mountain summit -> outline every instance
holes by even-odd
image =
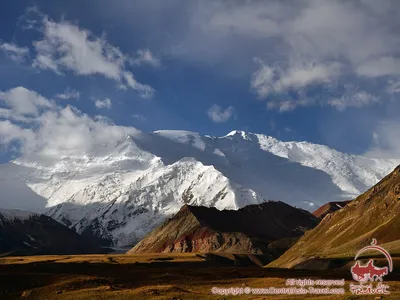
[[[239,131],[234,131],[223,137],[212,137],[186,131],[161,130],[149,133],[136,131],[115,143],[105,143],[97,145],[85,153],[76,153],[59,157],[30,154],[0,167],[0,184],[5,196],[1,199],[0,207],[43,212],[83,235],[96,235],[108,246],[131,246],[169,217],[177,213],[183,204],[234,210],[252,204],[258,204],[268,200],[279,200],[300,208],[312,210],[328,202],[352,199],[375,184],[399,163],[393,160],[375,159],[341,153],[325,146],[304,142],[283,142],[269,136]]]

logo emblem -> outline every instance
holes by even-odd
[[[350,284],[350,288],[353,293],[358,294],[388,294],[388,285],[382,285],[383,277],[387,275],[393,271],[393,262],[389,252],[382,247],[377,245],[376,239],[372,239],[371,245],[365,247],[358,251],[355,257],[356,263],[352,266],[350,270],[352,274],[354,280],[360,283],[360,285],[356,285]],[[376,267],[372,258],[365,264],[361,264],[361,262],[357,260],[361,254],[367,251],[371,251],[371,250],[379,252],[384,255],[387,261],[387,266],[383,267]],[[369,286],[363,285],[365,283],[369,281],[372,282],[380,281],[379,282],[375,289],[371,284]]]

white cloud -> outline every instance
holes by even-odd
[[[155,57],[149,49],[141,49],[137,51],[137,53],[136,57],[130,60],[131,64],[135,65],[139,65],[146,64],[150,65],[154,67],[157,67],[161,65],[159,58]]]
[[[35,118],[33,117],[28,117],[15,112],[11,109],[5,108],[0,108],[0,119],[9,120],[20,122],[29,123],[33,123],[35,122]]]
[[[233,115],[234,113],[234,108],[231,106],[230,106],[224,110],[219,106],[215,104],[211,106],[207,112],[207,113],[209,117],[213,122],[220,123],[228,121]]]
[[[78,75],[86,76],[91,75],[101,75],[109,79],[116,81],[120,85],[134,89],[138,91],[140,95],[147,98],[151,96],[154,91],[150,86],[139,83],[135,80],[131,72],[126,69],[126,64],[130,59],[127,55],[123,54],[120,49],[112,45],[103,37],[100,38],[93,35],[90,31],[80,28],[76,25],[66,21],[58,23],[51,20],[45,15],[42,20],[42,30],[43,38],[33,43],[37,53],[32,66],[43,69],[50,69],[58,74],[62,74],[67,70],[71,71]],[[148,52],[141,52],[141,61],[148,63],[155,63],[155,59],[148,50]]]
[[[66,155],[82,155],[90,153],[94,151],[101,151],[108,145],[113,145],[127,135],[137,133],[137,130],[131,127],[124,127],[114,125],[111,120],[106,117],[101,116],[91,117],[70,106],[64,107],[53,105],[42,105],[50,101],[34,92],[23,88],[17,88],[16,91],[25,91],[18,94],[21,103],[31,103],[36,104],[39,108],[35,117],[30,118],[35,121],[34,126],[31,123],[28,129],[25,124],[13,118],[20,111],[17,105],[16,111],[4,110],[0,110],[0,118],[10,118],[5,120],[0,120],[0,145],[8,147],[17,141],[21,146],[20,151],[24,156],[34,155],[39,158],[43,158],[44,162],[50,159],[58,159]],[[29,109],[29,113],[35,112],[35,109]],[[36,96],[35,101],[32,96]]]
[[[367,77],[377,77],[395,75],[400,75],[400,59],[392,57],[382,57],[373,60],[369,60],[362,64],[357,67],[356,71],[359,75]]]
[[[323,64],[311,63],[295,66],[290,66],[285,69],[277,65],[273,66],[269,66],[259,58],[253,59],[259,66],[258,70],[253,74],[251,82],[251,87],[256,93],[260,99],[267,99],[267,107],[270,109],[277,109],[281,112],[287,112],[292,111],[298,107],[304,107],[322,103],[321,100],[311,97],[306,97],[304,91],[309,87],[315,85],[328,85],[340,76],[342,67],[340,63],[335,62]],[[297,92],[297,97],[288,100],[286,96],[282,98],[274,96],[281,94],[286,94],[291,91]]]
[[[90,31],[82,30],[77,26],[68,22],[57,23],[45,18],[43,22],[44,29],[43,30],[44,38],[34,43],[35,48],[39,54],[55,64],[57,70],[65,68],[73,71],[80,75],[100,74],[115,80],[119,79],[125,58],[118,48],[111,46],[103,39],[92,37]],[[47,68],[47,65],[42,65],[40,61],[35,61],[36,65],[41,68]]]
[[[43,69],[49,69],[55,72],[56,74],[60,75],[64,74],[59,70],[59,68],[56,62],[50,57],[46,55],[40,54],[38,54],[35,59],[33,63],[33,67],[37,67]]]
[[[95,106],[98,108],[105,108],[110,109],[112,105],[110,98],[105,98],[107,99],[101,100],[99,99],[95,100]]]
[[[333,0],[304,0],[300,1],[202,1],[186,8],[185,12],[189,11],[189,18],[185,14],[180,21],[183,25],[179,27],[180,43],[171,50],[172,55],[217,67],[219,72],[226,72],[242,78],[254,73],[250,80],[252,88],[261,99],[275,94],[285,94],[288,90],[296,92],[303,89],[311,89],[312,85],[324,85],[339,81],[340,83],[353,81],[361,85],[360,89],[367,89],[374,79],[389,80],[400,75],[400,35],[398,30],[400,23],[398,16],[400,4],[397,0],[380,1],[368,0],[353,1]],[[250,68],[251,57],[260,57],[260,64],[255,73]],[[293,103],[287,103],[282,106],[293,107]],[[326,101],[332,96],[328,95]]]
[[[53,107],[53,103],[42,96],[35,92],[27,89],[23,87],[17,87],[4,92],[0,92],[0,99],[4,105],[12,109],[13,112],[18,115],[31,116],[38,116],[41,109]]]
[[[102,116],[91,117],[70,106],[63,107],[58,105],[35,92],[22,87],[19,87],[6,92],[1,92],[1,96],[5,104],[12,103],[11,108],[0,108],[0,145],[6,147],[20,145],[19,150],[23,156],[33,155],[44,163],[70,155],[82,155],[102,151],[109,145],[111,146],[129,134],[134,134],[139,131],[131,127],[116,126],[109,118]],[[109,99],[105,99],[103,105],[108,105]]]
[[[259,58],[255,59],[255,61],[260,64],[259,65],[259,69],[253,74],[251,82],[251,86],[257,93],[260,98],[264,98],[273,92],[274,92],[275,88],[274,84],[276,76],[276,74],[275,76],[276,71],[275,69],[264,64]]]
[[[87,115],[72,107],[68,106],[65,108],[60,108],[55,111],[49,111],[41,116],[41,127],[35,132],[36,136],[35,152],[42,156],[58,158],[64,155],[80,155],[96,151],[101,151],[97,147],[113,144],[120,140],[127,135],[136,131],[135,129],[128,127],[117,126],[106,121],[102,118],[93,119]]]
[[[34,132],[30,129],[22,128],[12,123],[8,120],[4,120],[6,121],[0,121],[0,144],[6,146],[10,144],[10,143],[14,141],[18,141],[24,144],[30,144],[34,142],[35,136]]]
[[[0,51],[2,51],[11,59],[16,62],[20,62],[26,59],[29,55],[29,49],[26,47],[20,47],[14,44],[6,43],[2,43],[0,40]]]
[[[361,92],[357,92],[354,94],[346,94],[339,98],[328,100],[328,104],[335,107],[339,110],[344,110],[349,107],[361,108],[362,107],[369,106],[371,105],[379,102],[379,98],[375,96],[364,91],[359,91]]]
[[[127,85],[122,84],[119,86],[123,89],[126,89],[126,85],[130,87],[133,89],[138,91],[142,98],[143,98],[147,99],[152,97],[155,91],[150,86],[139,83],[138,83],[131,72],[127,71],[123,73],[123,77],[125,78],[126,84]]]
[[[248,43],[255,45],[261,41],[269,41],[262,50],[268,53],[269,57],[286,62],[301,61],[312,59],[320,62],[336,58],[348,61],[356,66],[363,61],[375,57],[383,56],[390,52],[397,52],[400,40],[395,24],[398,25],[397,15],[398,5],[396,1],[389,0],[382,4],[370,0],[354,1],[328,0],[306,0],[297,2],[274,1],[220,2],[212,5],[206,1],[202,2],[194,11],[194,15],[190,18],[192,26],[187,29],[193,31],[198,27],[208,34],[200,37],[207,40],[201,42],[208,43],[215,40],[225,44],[248,38],[247,43],[243,48],[252,49]],[[199,38],[199,34],[195,35],[191,32],[185,35],[189,38]]]
[[[267,65],[260,58],[255,58],[254,61],[259,64],[258,70],[252,75],[251,86],[260,98],[265,98],[271,94],[284,92],[291,89],[301,89],[313,84],[326,83],[339,76],[341,67],[340,63],[319,64],[315,63],[309,64],[304,64],[301,66],[291,66],[284,70],[280,66],[272,67]]]
[[[336,77],[340,74],[340,64],[336,63],[326,64],[327,65],[319,64],[314,64],[306,66],[298,67],[294,67],[287,70],[285,74],[281,77],[278,83],[280,88],[284,90],[288,88],[300,88],[305,87],[312,84],[319,83],[327,82]]]
[[[80,98],[80,94],[79,91],[72,89],[68,88],[62,93],[57,94],[53,97],[64,100],[74,99],[78,99]]]

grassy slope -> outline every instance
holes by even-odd
[[[315,257],[353,257],[357,251],[371,242],[372,238],[377,238],[378,244],[386,246],[389,251],[393,254],[399,253],[400,247],[400,167],[397,167],[392,173],[387,176],[380,182],[368,191],[360,196],[340,210],[325,217],[317,227],[309,231],[291,248],[278,259],[267,266],[272,267],[283,267],[290,268],[295,266],[305,260]]]

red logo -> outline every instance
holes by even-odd
[[[350,284],[350,288],[353,294],[386,294],[390,293],[386,290],[390,287],[382,284],[383,278],[384,276],[388,275],[388,273],[393,271],[393,262],[391,257],[389,253],[382,247],[377,245],[376,239],[373,239],[370,246],[367,246],[363,248],[356,254],[355,258],[356,262],[351,268],[351,272],[354,280],[358,281],[360,285],[356,285]],[[389,266],[381,267],[374,266],[374,262],[371,258],[364,266],[360,261],[357,261],[358,258],[361,254],[367,251],[371,251],[371,250],[379,252],[384,255]],[[372,282],[377,281],[381,281],[375,288],[371,285],[367,286],[362,284],[367,282],[369,281]]]
[[[351,268],[351,272],[353,276],[353,279],[359,282],[367,282],[368,280],[373,281],[379,280],[382,281],[382,277],[388,274],[388,267],[380,268],[375,266],[373,262],[373,260],[369,260],[367,264],[363,267],[357,260],[357,263]]]

